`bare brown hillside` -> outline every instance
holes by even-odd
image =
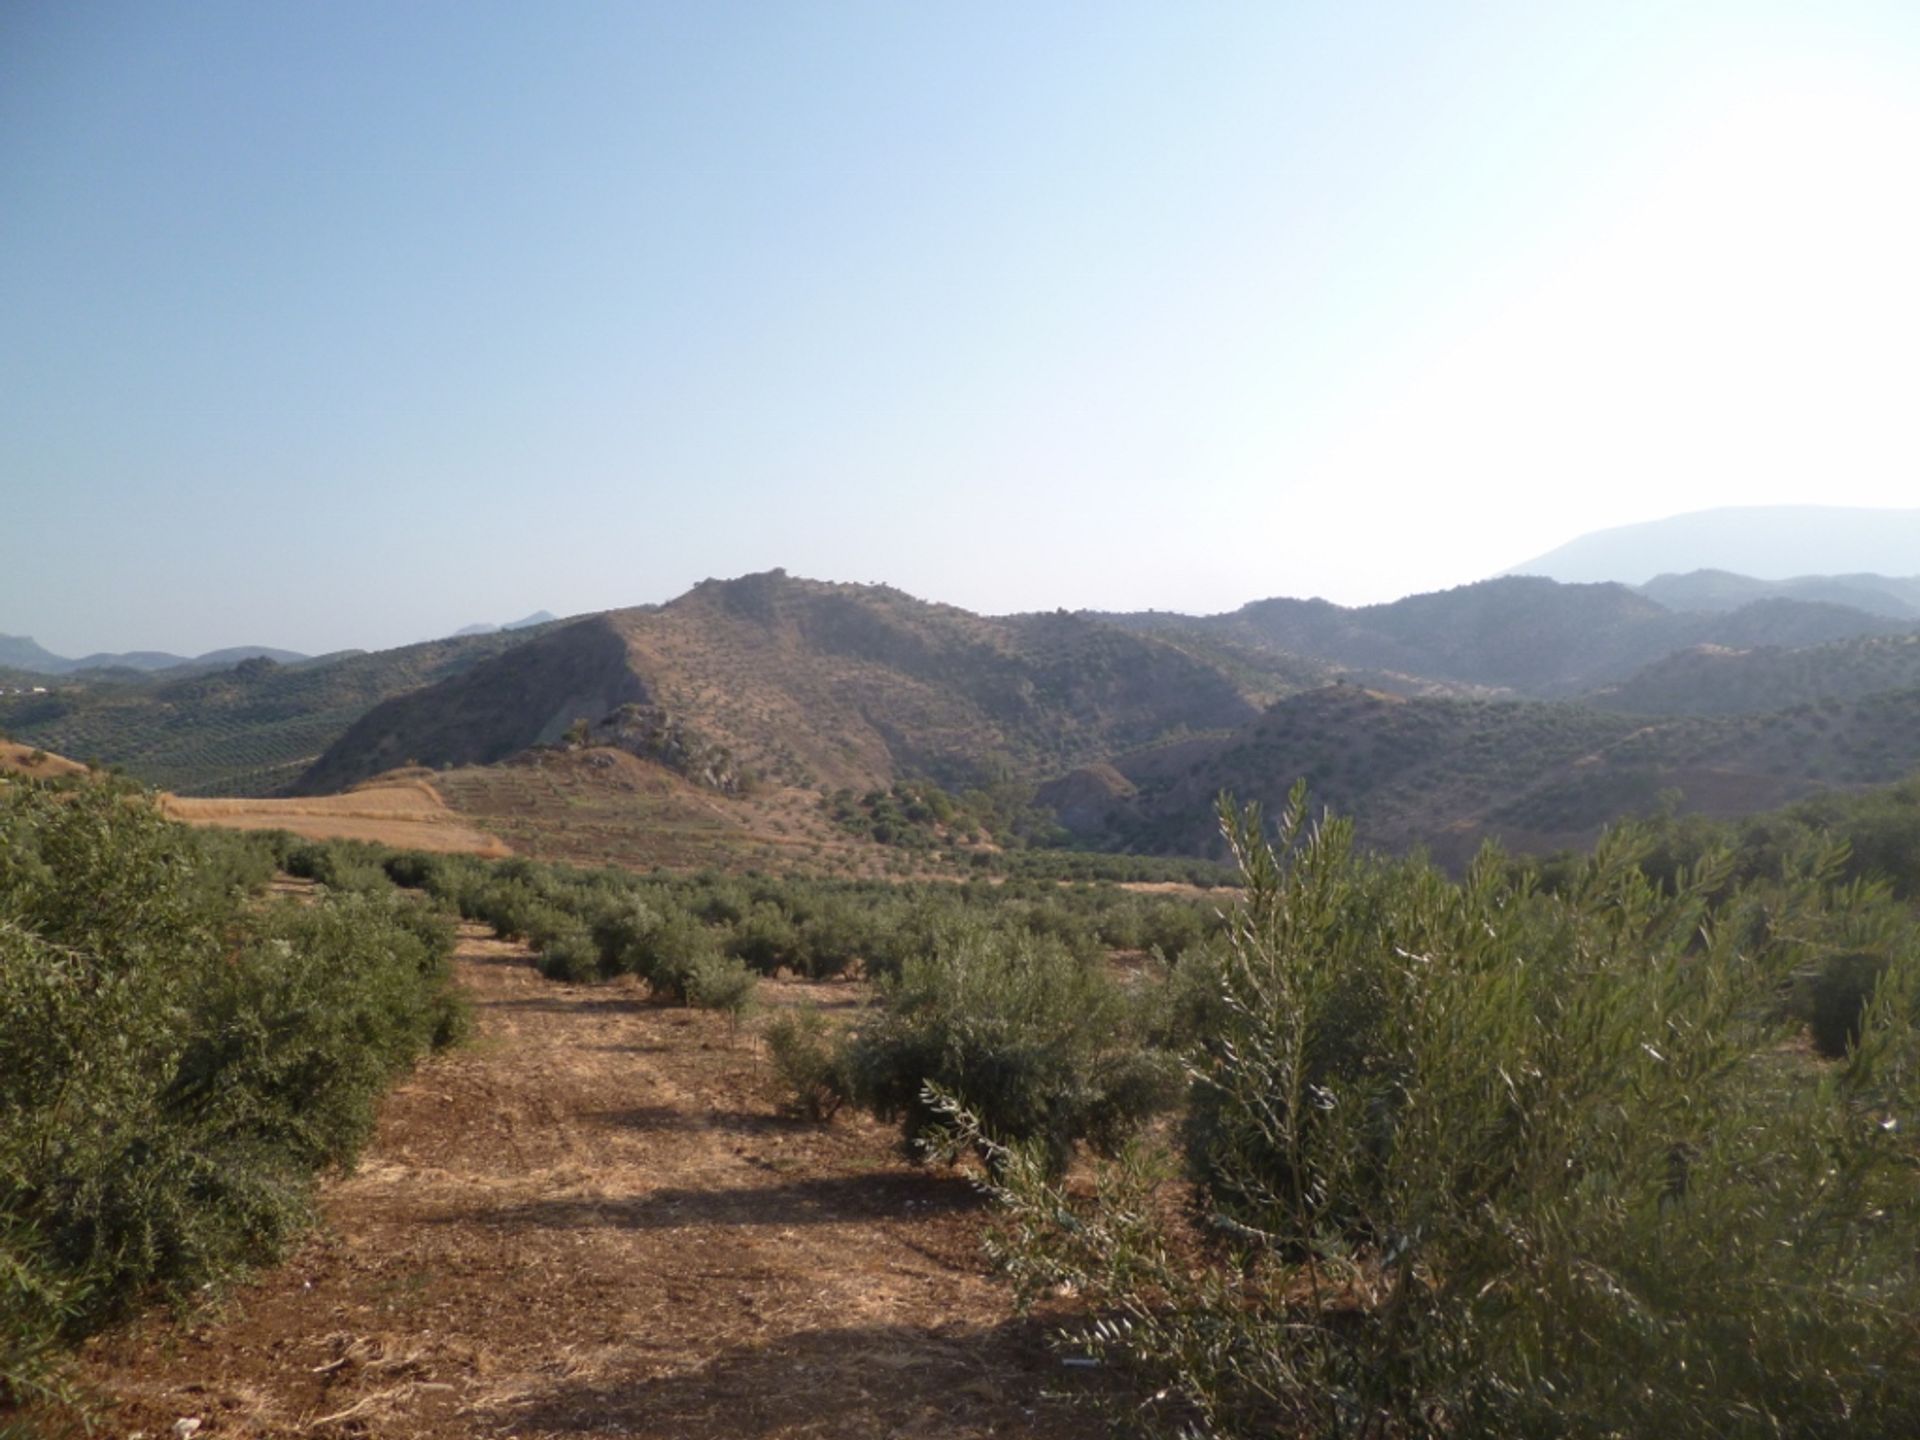
[[[637,870],[758,867],[775,870],[867,874],[881,870],[896,855],[829,822],[815,792],[765,785],[744,796],[722,796],[659,765],[610,748],[532,752],[508,764],[464,767],[435,775],[435,785],[465,820],[505,839],[518,854],[591,866],[618,865]]]
[[[719,753],[766,784],[869,787],[908,773],[968,784],[1010,768],[1038,775],[1179,732],[1224,730],[1252,719],[1258,707],[1222,670],[1170,644],[1067,613],[991,618],[915,599],[891,588],[802,581],[777,571],[699,586],[670,605],[610,612],[560,628],[443,682],[376,707],[327,751],[299,782],[304,793],[334,790],[400,763],[483,765],[557,737],[577,718],[600,722],[627,704],[704,754]]]

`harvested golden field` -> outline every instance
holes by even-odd
[[[496,858],[514,853],[508,845],[449,808],[435,785],[415,775],[392,775],[335,796],[254,799],[163,797],[162,806],[168,817],[191,824],[249,830],[280,829],[314,840],[354,840],[427,851],[469,853]]]
[[[0,739],[0,776],[18,774],[42,779],[86,774],[87,766],[30,746]]]

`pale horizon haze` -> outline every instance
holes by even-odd
[[[764,569],[893,586],[982,612],[1069,608],[1217,611],[1272,594],[1365,603],[1488,577],[1586,532],[1725,505],[1920,505],[1920,186],[1920,6],[1858,3],[1514,5],[216,4],[12,4],[0,22],[0,628],[64,653],[270,644],[311,652],[401,644],[544,608],[561,615],[668,599],[702,578]]]

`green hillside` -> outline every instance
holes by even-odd
[[[1307,779],[1317,802],[1353,816],[1365,841],[1390,851],[1422,846],[1455,863],[1490,835],[1531,851],[1585,844],[1616,819],[1670,805],[1683,812],[1729,817],[1763,811],[1827,789],[1889,783],[1920,769],[1920,688],[1738,716],[1637,717],[1566,703],[1408,699],[1337,685],[1281,703],[1235,734],[1121,755],[1100,773],[1082,772],[1041,790],[1088,842],[1169,853],[1218,853],[1212,807],[1221,791],[1276,807],[1298,779]]]
[[[1767,647],[1749,650],[1703,647],[1673,653],[1625,680],[1587,696],[1587,703],[1609,709],[1644,715],[1737,714],[1833,700],[1856,700],[1878,693],[1920,687],[1920,633],[1863,637],[1798,649]]]
[[[0,728],[15,738],[71,757],[120,766],[141,780],[185,795],[268,795],[284,789],[365,712],[386,698],[441,680],[539,635],[530,630],[428,642],[393,650],[284,665],[252,659],[230,669],[173,680],[57,680],[46,695],[0,696]]]
[[[1698,645],[1799,647],[1910,629],[1912,623],[1831,604],[1768,596],[1728,613],[1678,613],[1620,584],[1566,585],[1534,577],[1507,577],[1377,605],[1347,608],[1322,600],[1266,599],[1216,617],[1186,617],[1153,612],[1102,616],[1112,624],[1155,635],[1231,643],[1245,651],[1339,670],[1356,682],[1409,695],[1472,687],[1532,698],[1564,698],[1626,676],[1673,651]]]

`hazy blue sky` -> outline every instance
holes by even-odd
[[[1920,504],[1920,5],[1823,3],[961,5],[21,3],[0,12],[0,627],[56,648],[389,645],[543,607],[566,613],[667,598],[699,578],[762,568],[895,585],[981,610],[1093,606],[1219,609],[1273,593],[1369,600],[1479,578],[1589,529],[1724,503]]]

